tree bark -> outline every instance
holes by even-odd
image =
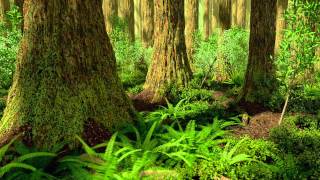
[[[199,1],[197,0],[186,0],[185,3],[186,3],[185,8],[185,13],[186,25],[185,30],[186,42],[186,46],[187,50],[188,58],[190,61],[191,62],[193,58],[194,51],[194,47],[193,43],[194,37],[195,34],[198,29],[198,24],[199,6]]]
[[[120,18],[126,22],[128,28],[128,32],[130,40],[133,41],[135,40],[135,34],[134,29],[135,31],[134,24],[134,0],[119,0],[118,10],[118,14]]]
[[[232,11],[231,0],[220,0],[219,3],[219,20],[222,31],[223,31],[227,30],[231,28],[231,15]]]
[[[104,17],[105,24],[108,35],[109,34],[111,33],[114,27],[114,17],[115,19],[118,15],[118,0],[103,0],[103,4],[102,6]]]
[[[116,70],[115,56],[109,39],[104,26],[101,0],[76,0],[72,1],[58,0],[53,1],[43,0],[28,0],[28,13],[25,17],[25,32],[22,40],[12,87],[8,96],[7,106],[0,124],[0,141],[4,141],[20,131],[24,132],[24,135],[31,139],[33,145],[41,150],[52,150],[57,144],[67,144],[72,149],[78,145],[75,135],[81,136],[90,142],[98,139],[102,141],[106,138],[104,130],[111,130],[121,127],[131,121],[134,113],[118,77]],[[93,128],[87,125],[98,125]],[[88,137],[91,133],[92,137]]]
[[[185,24],[184,15],[184,1],[180,0],[157,0],[155,3],[155,38],[153,59],[147,77],[146,82],[144,86],[145,90],[144,92],[151,94],[149,99],[154,103],[163,101],[165,94],[171,86],[180,87],[186,87],[192,76],[190,65],[187,56],[184,33]]]
[[[249,60],[246,74],[246,78],[243,90],[243,100],[247,102],[262,103],[268,101],[270,96],[273,92],[276,87],[275,82],[275,71],[272,57],[274,53],[276,22],[276,0],[263,1],[259,0],[252,0],[251,9],[251,27],[250,31],[249,54]]]
[[[19,9],[19,11],[21,15],[23,18],[23,8],[24,0],[14,0],[14,5],[18,7]],[[23,32],[23,26],[24,22],[22,17],[21,25],[20,24],[21,32]]]
[[[240,27],[244,29],[246,28],[246,0],[238,0],[237,9],[237,23],[236,23],[238,27]]]
[[[204,10],[203,21],[204,35],[205,39],[209,39],[207,38],[209,37],[211,32],[210,28],[211,30],[210,22],[211,24],[210,19],[210,0],[204,0]]]
[[[219,0],[211,0],[211,27],[212,31],[216,30],[219,26]]]
[[[284,19],[284,15],[286,8],[287,10],[288,4],[288,0],[278,0],[277,2],[277,6],[276,27],[276,35],[275,50],[275,54],[278,54],[280,48],[280,44],[282,40],[283,36],[283,30],[285,29],[286,25],[286,23]]]
[[[6,15],[6,14],[10,9],[10,4],[9,0],[0,0],[0,21],[2,21],[7,22]]]
[[[232,0],[232,26],[237,26],[237,12],[238,0]]]
[[[152,47],[154,38],[153,39],[154,31],[154,4],[153,0],[141,0],[141,4],[142,22],[142,34],[141,36],[144,47]]]

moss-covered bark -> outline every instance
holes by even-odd
[[[134,18],[134,0],[117,0],[119,1],[118,8],[118,13],[119,17],[127,23],[129,37],[131,41],[134,41],[135,39],[135,35]]]
[[[191,62],[193,58],[194,51],[193,38],[195,34],[198,29],[199,7],[199,1],[197,0],[186,0],[185,3],[185,16],[186,22],[185,31],[186,43],[188,58],[190,61]]]
[[[25,31],[17,61],[16,72],[14,76],[14,81],[8,96],[7,106],[0,124],[0,140],[3,141],[21,127],[27,126],[32,129],[28,133],[32,140],[33,144],[40,149],[51,150],[56,144],[67,143],[72,148],[76,144],[75,135],[84,135],[84,125],[89,121],[100,125],[104,128],[111,130],[126,124],[132,120],[133,112],[132,107],[122,88],[116,72],[115,56],[104,26],[101,5],[101,1],[95,0],[76,0],[72,1],[58,0],[53,1],[41,0],[28,0],[28,13],[25,17]]]
[[[276,23],[276,0],[263,1],[257,0],[252,0],[251,9],[251,26],[250,31],[249,54],[249,60],[247,69],[246,76],[245,84],[243,90],[243,100],[248,102],[252,102],[261,103],[269,100],[269,98],[275,88],[275,72],[274,68],[273,59],[271,58],[274,54],[275,37]]]
[[[142,40],[144,47],[152,47],[154,38],[153,36],[154,34],[154,1],[152,0],[141,0],[141,4],[142,24],[142,30],[141,34]]]
[[[163,100],[164,96],[164,92],[166,92],[171,85],[178,87],[182,87],[186,86],[191,78],[191,70],[187,55],[184,34],[185,23],[184,16],[184,1],[180,0],[157,0],[155,3],[156,20],[155,21],[155,32],[154,53],[152,63],[148,73],[146,82],[144,87],[146,92],[150,92],[152,94],[151,101],[156,102]]]
[[[103,0],[102,8],[103,10],[105,25],[108,33],[109,35],[112,31],[114,26],[114,18],[118,16],[118,0]]]

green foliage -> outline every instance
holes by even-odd
[[[21,38],[22,37],[21,30],[20,26],[22,18],[17,7],[13,7],[8,13],[6,16],[9,22],[8,23],[2,22],[0,22],[0,89],[7,89],[11,86],[12,78],[13,74],[15,70],[15,64],[16,58],[18,51]]]

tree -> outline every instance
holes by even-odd
[[[242,99],[247,102],[262,103],[268,100],[269,97],[273,92],[275,88],[275,78],[274,76],[275,72],[274,63],[272,57],[274,53],[276,22],[276,0],[263,1],[259,0],[252,0],[251,9],[251,17],[249,51],[249,60],[246,75],[245,82],[243,90]]]
[[[236,22],[237,26],[238,26],[244,29],[245,27],[246,29],[246,0],[238,0],[237,5],[237,24]]]
[[[154,52],[152,61],[144,87],[144,91],[148,96],[150,101],[154,102],[159,102],[163,100],[165,93],[169,90],[170,86],[181,87],[186,87],[192,76],[190,65],[187,56],[184,33],[185,24],[184,15],[184,1],[180,0],[157,0],[155,3],[155,33]]]
[[[275,53],[277,54],[279,50],[281,41],[283,36],[283,30],[285,29],[286,25],[284,18],[284,14],[286,9],[287,9],[288,5],[288,0],[278,0],[277,3],[277,10],[276,23],[277,21],[276,28],[276,36],[275,49]]]
[[[232,21],[232,26],[237,26],[237,14],[238,0],[232,0],[232,19],[231,17]]]
[[[26,139],[31,139],[33,145],[42,150],[51,150],[59,144],[68,144],[71,149],[76,147],[77,142],[74,135],[82,136],[90,144],[98,143],[108,137],[105,130],[111,130],[125,125],[132,120],[133,114],[132,106],[123,90],[116,72],[115,56],[104,26],[101,5],[101,1],[85,0],[66,1],[62,0],[28,0],[29,11],[25,18],[25,33],[22,40],[13,83],[8,96],[7,106],[0,124],[0,141],[3,142],[18,133],[23,133]]]
[[[119,0],[118,10],[118,14],[120,18],[126,22],[128,28],[128,32],[130,40],[133,41],[135,40],[135,34],[134,29],[135,31],[134,22],[134,0]]]
[[[209,39],[207,38],[209,37],[211,33],[210,30],[211,32],[210,27],[211,29],[210,22],[211,24],[210,19],[210,0],[204,0],[204,8],[203,23],[204,35],[205,39]]]
[[[219,0],[211,0],[211,11],[212,9],[211,14],[211,29],[214,30],[218,28],[219,24]]]
[[[118,15],[118,0],[103,0],[103,5],[102,5],[105,22],[105,24],[108,34],[110,34],[111,33],[114,27],[114,17],[115,19]]]
[[[24,0],[14,0],[14,5],[18,7],[19,9],[19,13],[20,11],[21,16],[23,16],[23,8]],[[23,26],[24,22],[23,21],[23,17],[22,20],[20,27],[21,25],[20,29],[21,27],[21,32],[23,32]]]
[[[220,0],[219,3],[219,20],[221,28],[223,31],[231,28],[231,15],[232,11],[231,0]]]
[[[141,5],[142,23],[142,34],[141,36],[144,47],[151,47],[153,46],[154,22],[154,4],[153,0],[141,0]]]
[[[198,25],[199,7],[199,1],[197,0],[186,0],[185,3],[185,19],[187,19],[186,24],[185,31],[186,39],[186,43],[188,58],[191,62],[193,54],[194,50],[193,43],[194,35],[198,29]]]
[[[0,21],[6,21],[6,17],[5,19],[6,14],[10,9],[10,5],[9,0],[0,0]]]

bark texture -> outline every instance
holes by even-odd
[[[277,2],[277,6],[276,27],[276,36],[275,49],[275,53],[277,54],[279,50],[281,41],[282,41],[283,37],[283,30],[285,29],[286,25],[286,23],[284,19],[284,15],[286,8],[287,10],[288,4],[288,0],[278,0]]]
[[[76,135],[83,136],[87,133],[84,128],[89,124],[97,124],[104,129],[112,130],[128,123],[133,118],[133,110],[123,89],[116,72],[115,56],[103,23],[103,17],[100,0],[74,0],[70,1],[62,0],[28,0],[28,10],[25,19],[25,32],[22,40],[13,83],[8,96],[7,106],[0,124],[0,140],[2,141],[14,134],[20,128],[28,126],[28,131],[23,133],[32,140],[32,144],[42,150],[52,150],[56,145],[67,143],[71,149],[77,145]]]
[[[273,61],[271,58],[274,54],[275,37],[276,23],[276,0],[263,1],[259,0],[252,0],[251,9],[251,27],[250,31],[249,54],[249,60],[246,74],[246,78],[244,87],[243,92],[243,99],[247,102],[262,103],[269,100],[269,97],[272,93],[275,88],[275,73]]]
[[[232,26],[237,26],[237,12],[238,0],[232,0]]]
[[[154,31],[154,1],[152,0],[141,0],[141,4],[142,24],[142,34],[141,36],[144,47],[152,47],[154,38],[153,39]]]
[[[185,29],[186,43],[188,58],[191,62],[192,61],[194,52],[193,43],[194,35],[198,29],[199,7],[199,1],[197,0],[185,0],[185,13],[186,25]]]
[[[146,82],[144,86],[145,90],[144,92],[149,92],[151,95],[150,99],[153,103],[162,101],[166,93],[170,86],[183,87],[187,85],[192,75],[190,65],[187,56],[184,33],[185,24],[184,15],[184,1],[180,0],[157,0],[155,3],[155,33],[154,52],[152,62],[147,77]]]
[[[246,17],[246,0],[238,0],[237,7],[237,26],[243,28],[243,29],[246,28],[246,22],[247,18]]]
[[[126,22],[128,28],[128,32],[130,40],[133,41],[135,40],[135,34],[134,29],[135,31],[134,22],[134,0],[119,0],[118,9],[118,14],[120,18]]]
[[[210,35],[211,31],[210,28],[211,30],[210,22],[211,24],[210,19],[210,13],[211,15],[210,6],[211,3],[209,2],[212,0],[204,0],[204,8],[203,23],[204,35],[205,39],[209,39],[208,38]]]
[[[231,0],[220,0],[219,3],[219,20],[222,31],[227,30],[231,28],[231,20],[232,6]]]
[[[10,9],[10,4],[9,0],[0,0],[0,21],[6,21],[6,17],[5,19],[6,14]]]
[[[114,18],[118,16],[118,0],[103,0],[103,4],[102,6],[104,17],[105,24],[108,35],[109,34],[112,32],[114,25]]]

